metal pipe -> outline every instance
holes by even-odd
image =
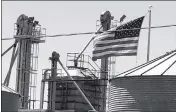
[[[43,109],[44,96],[45,86],[45,82],[41,81],[41,90],[40,103],[40,109]],[[46,75],[47,71],[51,70],[50,69],[46,69],[48,70],[45,70],[43,75],[44,75],[43,79],[45,80],[46,79]]]
[[[14,63],[18,54],[18,50],[19,50],[17,47],[17,51],[16,49],[16,45],[13,49],[11,61],[9,69],[6,77],[4,81],[4,85],[9,86],[9,82],[11,74],[11,71]],[[16,52],[14,51],[16,50]]]
[[[96,111],[90,102],[84,94],[75,81],[73,81],[74,84],[81,94],[86,101],[89,105],[93,111]],[[67,74],[71,80],[74,80],[71,76],[63,65],[61,61],[60,60],[59,58],[58,61],[61,66]]]
[[[94,35],[88,43],[83,49],[79,55],[78,56],[76,60],[75,61],[76,64],[78,60],[83,53],[92,41],[94,40],[95,36],[95,35]],[[97,31],[97,32],[94,33],[96,34],[98,32],[99,32],[102,27],[103,26],[100,26]]]
[[[50,56],[51,64],[51,79],[53,79],[51,80],[56,79],[57,73],[57,62],[58,56],[55,51],[54,53],[53,51],[52,56],[51,58]],[[50,108],[51,106],[51,111],[55,111],[55,107],[56,95],[56,82],[52,82],[50,83],[51,85],[50,89],[51,93],[50,95],[51,97],[51,101],[50,99],[51,103],[49,104],[51,104]]]
[[[147,51],[147,63],[149,61],[150,51],[150,40],[151,26],[151,10],[152,6],[150,6],[149,9],[149,24],[148,37],[148,44],[147,48],[148,46]]]
[[[17,41],[12,45],[5,51],[1,54],[1,57],[5,55],[12,47],[16,47],[17,43]]]

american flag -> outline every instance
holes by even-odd
[[[101,34],[98,36],[96,38],[94,42],[93,56],[92,58],[95,62],[95,60],[107,57],[114,56],[133,56],[137,55],[138,39],[139,39],[140,29],[134,29],[137,28],[141,28],[144,17],[143,15],[142,17],[138,18],[127,23],[117,27],[109,30],[110,31],[120,30],[115,32],[108,32]],[[121,30],[123,31],[119,31]]]

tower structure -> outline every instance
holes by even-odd
[[[45,37],[46,29],[42,29],[41,26],[38,21],[34,21],[34,17],[29,17],[23,14],[21,14],[18,18],[16,23],[15,24],[15,36],[14,34],[15,42],[13,48],[12,56],[10,65],[9,70],[5,79],[4,84],[4,85],[8,86],[9,84],[10,77],[13,64],[14,64],[16,58],[17,58],[17,62],[16,81],[16,92],[18,92],[21,96],[22,94],[22,99],[21,108],[24,109],[28,109],[35,108],[35,104],[36,98],[35,99],[36,88],[36,84],[38,60],[39,44],[44,42],[46,41],[42,38],[39,37]]]
[[[106,109],[106,95],[107,85],[107,81],[106,81],[108,77],[108,58],[102,58],[101,61],[101,70],[100,79],[104,79],[104,81],[100,82],[102,83],[100,84],[105,86],[101,88],[101,93],[102,101],[100,103],[101,107],[100,111],[105,111]],[[103,11],[100,17],[100,21],[103,29],[101,30],[105,31],[109,30],[111,26],[111,20],[114,18],[109,11],[105,11],[104,13]]]

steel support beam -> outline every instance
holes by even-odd
[[[25,68],[23,74],[23,83],[24,89],[23,87],[24,99],[24,108],[27,109],[29,108],[28,103],[29,105],[29,88],[30,84],[29,86],[30,80],[30,75],[31,67],[30,69],[31,61],[31,43],[32,45],[31,40],[26,40],[26,45],[25,52],[26,52],[24,56],[25,58],[24,57],[25,61],[24,59],[25,63],[24,61]]]
[[[15,41],[15,43],[13,45],[14,48],[13,49],[11,60],[9,69],[6,77],[3,84],[6,86],[9,86],[9,84],[11,73],[12,68],[18,54],[18,47],[16,51],[16,47],[17,41]]]
[[[114,18],[110,15],[112,14],[108,11],[106,11],[102,13],[100,18],[101,24],[103,28],[103,31],[105,31],[109,30],[111,25],[111,20]],[[101,71],[102,71],[100,75],[100,79],[107,79],[108,77],[108,58],[106,57],[104,58],[102,58],[101,61]],[[104,112],[106,109],[106,92],[107,86],[103,86],[102,88],[101,86],[101,94],[102,100],[100,104],[100,106],[101,104],[100,111]],[[102,80],[101,85],[107,85],[107,81],[105,81],[107,80],[103,81]]]
[[[40,109],[43,109],[44,96],[45,88],[45,82],[41,81],[41,90],[40,103]],[[47,71],[51,70],[50,69],[46,69],[48,70],[45,70],[43,80],[46,80],[46,75]]]
[[[1,54],[1,57],[5,55],[8,51],[14,47],[16,47],[17,43],[17,41],[14,41],[16,42],[12,45],[5,51]]]
[[[31,44],[32,44],[30,40],[31,39],[21,39],[19,43],[21,45],[17,46],[19,47],[19,49],[17,68],[16,86],[16,91],[22,95],[23,97],[22,104],[22,108],[24,109],[28,109],[29,97],[29,85],[30,77],[30,73],[31,67],[30,69],[31,55]]]
[[[49,82],[49,89],[50,87],[49,96],[49,106],[50,108],[49,109],[53,112],[55,111],[55,106],[56,92],[56,82]],[[52,57],[48,58],[51,60],[51,79],[54,80],[56,79],[57,73],[57,66],[58,56],[54,51],[52,54]]]

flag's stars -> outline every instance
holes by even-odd
[[[139,36],[140,30],[141,29],[137,29],[135,28],[140,28],[142,24],[143,18],[145,17],[141,17],[141,18],[136,19],[127,23],[117,27],[116,30],[120,30],[116,32],[115,33],[115,37],[113,37],[117,39],[122,38],[135,37]],[[130,29],[128,30],[127,30],[125,29]],[[131,29],[133,30],[129,30]]]

